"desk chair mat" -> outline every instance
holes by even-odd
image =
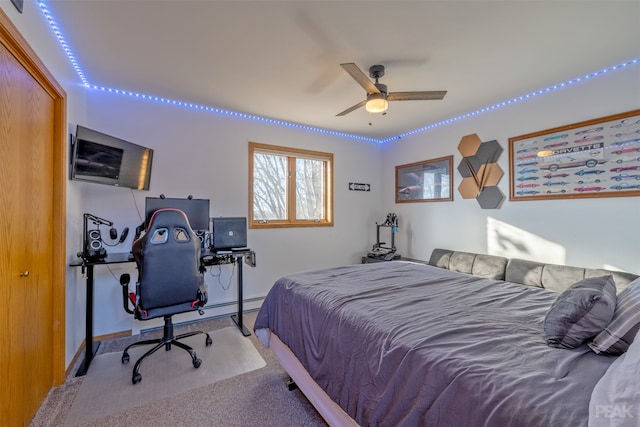
[[[161,350],[146,359],[141,368],[143,380],[134,386],[131,381],[131,364],[121,364],[121,351],[99,355],[93,361],[66,419],[65,426],[73,426],[90,422],[94,420],[154,401],[175,395],[264,367],[266,363],[252,343],[250,339],[245,338],[234,325],[209,333],[213,341],[212,347],[205,347],[204,335],[196,335],[182,341],[193,347],[203,364],[197,369],[191,364],[189,354],[177,348],[168,352]],[[134,361],[148,349],[144,346],[130,349],[131,360]]]

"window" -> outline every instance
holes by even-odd
[[[305,226],[333,226],[332,197],[333,190],[332,173],[333,154],[249,142],[249,170],[250,228],[298,227]]]

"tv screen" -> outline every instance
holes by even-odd
[[[143,190],[149,189],[152,162],[153,158],[153,150],[100,132],[83,127],[78,125],[74,141],[72,145],[71,166],[71,179]]]
[[[159,197],[157,198],[147,197],[145,201],[145,228],[148,228],[151,217],[156,210],[164,208],[173,208],[182,210],[186,215],[193,231],[209,231],[209,209],[210,203],[209,199],[188,199]]]

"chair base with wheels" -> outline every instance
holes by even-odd
[[[164,346],[166,351],[170,351],[172,344],[186,351],[190,354],[194,368],[199,368],[202,361],[198,358],[194,349],[178,340],[200,334],[206,335],[205,344],[208,348],[213,342],[208,333],[201,331],[190,332],[174,336],[173,329],[173,325],[171,316],[164,316],[163,338],[159,339],[155,339],[140,341],[127,346],[123,352],[121,360],[123,364],[128,363],[130,359],[129,353],[129,349],[138,346],[156,344],[156,345],[139,358],[135,364],[132,374],[132,383],[136,384],[142,380],[142,376],[139,372],[141,364],[145,358],[151,355]]]

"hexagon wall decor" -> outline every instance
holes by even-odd
[[[497,186],[504,173],[497,161],[503,150],[496,140],[482,142],[476,133],[462,137],[458,146],[459,151],[463,157],[457,169],[463,178],[458,188],[459,192],[463,198],[476,198],[482,209],[498,209],[504,200],[504,195]]]

